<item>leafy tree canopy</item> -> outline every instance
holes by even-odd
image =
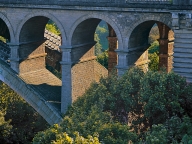
[[[9,137],[11,132],[12,126],[10,124],[10,120],[6,121],[5,120],[4,115],[5,115],[1,110],[0,113],[0,142],[3,143],[8,143],[9,141]]]
[[[117,77],[111,74],[108,78],[102,78],[99,83],[92,84],[91,88],[87,90],[87,92],[75,102],[71,106],[64,117],[63,121],[57,129],[60,135],[66,132],[70,137],[74,138],[74,132],[78,132],[80,136],[86,137],[90,135],[94,136],[98,134],[100,143],[111,144],[118,144],[116,143],[126,144],[130,141],[137,143],[145,142],[150,143],[164,143],[162,144],[178,142],[191,142],[191,134],[192,124],[191,120],[192,102],[192,85],[187,83],[185,79],[175,73],[155,72],[150,71],[144,74],[139,68],[131,68],[126,74],[121,77]],[[40,133],[34,138],[38,141],[42,137],[47,137],[47,130]],[[50,131],[55,131],[52,126],[49,130],[49,135],[55,136],[50,140],[56,141],[56,134]]]
[[[37,132],[45,129],[48,125],[46,121],[27,103],[18,95],[4,83],[0,82],[0,110],[4,113],[5,113],[4,117],[7,122],[6,128],[7,134],[6,136],[2,136],[10,143],[19,143],[23,144],[30,143]],[[2,118],[1,119],[3,123],[3,121],[2,112],[1,114],[0,112]],[[10,125],[12,126],[8,126],[8,124]],[[9,128],[12,127],[12,129]]]

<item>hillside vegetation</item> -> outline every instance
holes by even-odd
[[[55,125],[44,131],[37,134],[32,143],[43,143],[41,144],[54,143],[59,144],[59,142],[68,143],[84,143],[82,142],[74,141],[81,136],[82,140],[87,140],[83,138],[86,138],[94,141],[91,143],[98,143],[97,137],[99,139],[99,143],[112,144],[127,144],[128,142],[137,143],[157,144],[178,143],[192,143],[192,84],[188,84],[184,78],[174,73],[158,72],[154,72],[150,71],[144,74],[139,68],[131,68],[126,74],[119,78],[113,75],[107,78],[102,78],[99,83],[93,83],[86,93],[75,102],[69,108],[60,125]],[[70,142],[66,136],[70,137]]]

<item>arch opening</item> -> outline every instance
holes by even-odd
[[[118,47],[118,39],[114,29],[113,30],[112,26],[103,20],[98,18],[90,18],[83,21],[78,25],[77,26],[73,33],[71,41],[72,49],[72,60],[74,63],[72,67],[72,72],[73,76],[72,80],[73,90],[72,88],[73,94],[73,101],[83,94],[93,81],[94,81],[98,82],[101,77],[104,76],[104,77],[114,70],[115,71],[115,67],[117,64],[117,55],[115,51]]]
[[[60,51],[61,41],[60,31],[56,25],[57,24],[47,17],[43,16],[35,16],[26,21],[22,27],[20,32],[19,39],[18,58],[19,56],[19,76],[28,84],[32,85],[40,95],[44,98],[46,102],[50,103],[55,109],[57,111],[61,112],[61,89],[62,85],[61,76],[61,67],[60,63],[62,55]],[[54,33],[56,28],[59,33]]]
[[[6,42],[10,42],[10,33],[8,28],[5,22],[1,19],[0,20],[0,40],[6,43]]]
[[[166,25],[164,23],[157,21],[147,21],[140,24],[135,28],[131,34],[128,46],[129,46],[128,50],[129,50],[130,55],[128,59],[128,65],[135,65],[141,67],[145,72],[149,69],[151,70],[155,70],[166,69],[167,72],[170,72],[172,68],[173,60],[173,53],[174,35],[173,31]]]
[[[10,33],[8,27],[4,21],[0,18],[0,59],[7,63],[8,64],[10,64],[9,57],[10,59],[10,49],[8,45],[7,44],[9,41],[10,43]]]

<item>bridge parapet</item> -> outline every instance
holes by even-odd
[[[66,9],[81,9],[85,8],[86,9],[92,7],[108,7],[109,10],[109,7],[124,8],[145,8],[164,9],[179,10],[183,9],[187,10],[187,9],[191,10],[192,8],[192,0],[29,0],[0,0],[0,7],[13,7],[38,8],[48,8],[55,9],[53,8]]]
[[[118,6],[122,4],[123,5],[127,4],[127,5],[131,3],[139,3],[156,4],[170,4],[173,2],[170,0],[29,0],[31,1],[23,0],[0,0],[1,3],[4,4],[25,4],[48,5],[84,5],[88,3],[93,6],[95,5],[99,5],[101,2],[102,4],[105,3],[114,6],[114,3],[117,7]],[[174,0],[176,1],[178,0]]]
[[[172,1],[170,0],[126,0],[126,3],[144,3],[157,4],[172,4]]]
[[[74,4],[72,3],[76,4],[73,2],[86,3],[123,3],[121,4],[128,3],[160,3],[164,4],[167,3],[171,3],[171,0],[47,0],[49,1],[45,0],[33,0],[29,1],[25,0],[0,0],[1,3],[19,4],[49,4],[47,5],[52,4],[69,3]]]
[[[109,10],[111,6],[112,9],[110,10],[114,11],[114,7],[119,8],[143,8],[148,9],[146,8],[161,9],[180,10],[191,10],[192,8],[192,0],[29,0],[0,0],[0,7],[12,7],[35,8],[42,8],[48,9],[46,8],[55,9],[57,8],[62,9],[88,9],[91,7],[97,7],[97,10],[101,9],[98,7],[104,7],[108,10]]]

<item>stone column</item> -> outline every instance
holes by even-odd
[[[94,80],[95,79],[94,74],[94,62],[96,57],[94,55],[94,50],[93,46],[95,45],[95,42],[89,42],[91,43],[86,43],[78,45],[68,46],[62,46],[60,47],[62,52],[62,61],[60,62],[62,67],[62,82],[61,101],[61,113],[65,113],[69,105],[70,105],[80,96],[81,96]]]
[[[159,55],[159,69],[163,68],[164,67],[165,67],[167,72],[170,72],[171,71],[173,67],[172,68],[173,60],[173,45],[174,43],[169,41],[169,39],[160,39],[158,40],[159,42],[159,48],[160,46]]]
[[[117,53],[115,51],[117,48],[117,37],[108,37],[109,46],[108,55],[108,71],[109,73],[114,69],[117,64]]]
[[[11,67],[15,72],[19,73],[19,44],[9,43],[8,42],[9,48],[10,46],[11,52],[10,61]]]
[[[125,51],[119,49],[117,50],[116,50],[118,57],[118,65],[116,67],[118,71],[118,75],[121,76],[128,70],[128,53],[129,52]]]
[[[174,44],[173,42],[174,38],[170,38],[169,40],[169,35],[170,29],[169,27],[162,23],[157,23],[159,29],[160,35],[160,39],[158,40],[159,42],[159,69],[164,68],[162,67],[166,68],[166,71],[169,72],[172,70],[173,58],[173,44]]]
[[[117,50],[118,44],[118,40],[116,36],[116,34],[113,28],[108,24],[109,34],[108,41],[109,45],[108,56],[108,71],[109,73],[114,69],[117,64],[117,53],[114,51]]]
[[[65,113],[67,111],[68,105],[69,107],[72,103],[72,73],[71,69],[72,65],[72,61],[71,56],[72,48],[68,47],[61,46],[60,49],[61,47],[62,55],[62,61],[60,62],[62,67],[62,83],[61,100],[61,113]]]

